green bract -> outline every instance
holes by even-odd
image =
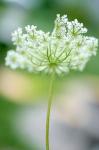
[[[58,14],[55,21],[55,25],[53,30],[52,33],[46,33],[40,30],[37,30],[37,27],[33,25],[29,27],[29,25],[25,27],[25,31],[20,28],[19,28],[12,34],[12,38],[13,44],[17,47],[15,48],[17,49],[8,51],[6,59],[6,65],[11,67],[13,69],[19,68],[23,69],[27,69],[28,71],[35,72],[40,72],[51,73],[54,71],[58,74],[67,73],[71,70],[83,70],[83,69],[88,61],[92,55],[96,55],[96,53],[98,45],[98,41],[97,39],[93,37],[89,37],[84,35],[87,31],[87,29],[83,27],[83,24],[78,22],[76,18],[74,21],[68,21],[67,15],[62,16],[61,18],[59,14]]]

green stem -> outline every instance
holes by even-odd
[[[54,81],[54,75],[55,77],[54,72],[51,76],[51,78],[49,90],[48,104],[47,112],[46,121],[46,150],[49,150],[49,134],[50,120],[50,114],[52,101],[53,93],[53,87],[54,83],[53,85]]]

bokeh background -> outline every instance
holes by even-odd
[[[40,75],[34,75],[25,71],[18,70],[14,71],[10,70],[10,68],[5,67],[5,57],[8,50],[12,48],[11,38],[11,34],[16,28],[31,24],[37,25],[39,29],[46,31],[51,31],[53,27],[55,18],[57,13],[63,14],[67,14],[70,20],[76,18],[85,25],[88,29],[88,35],[99,37],[99,0],[0,0],[0,150],[45,150],[45,123],[47,104],[47,99],[49,83],[49,76]],[[78,72],[71,72],[70,74],[60,78],[57,76],[55,83],[54,99],[52,108],[51,119],[50,138],[51,150],[99,150],[99,53],[97,53],[97,56],[92,58],[88,63],[85,69],[82,73]]]

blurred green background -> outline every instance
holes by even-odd
[[[44,150],[44,146],[42,146],[43,141],[38,137],[42,136],[43,137],[42,133],[35,132],[34,136],[27,135],[28,131],[25,133],[24,117],[26,112],[31,110],[31,113],[27,114],[31,116],[30,114],[33,113],[39,119],[41,119],[39,115],[41,110],[45,110],[47,102],[46,100],[47,98],[49,82],[49,77],[42,75],[33,75],[28,73],[24,71],[17,70],[13,71],[6,67],[5,66],[5,57],[8,50],[12,48],[11,35],[12,32],[19,27],[23,27],[29,24],[29,25],[33,24],[38,26],[38,28],[47,31],[52,31],[54,24],[54,20],[57,13],[63,14],[67,14],[69,19],[73,19],[77,18],[81,22],[88,28],[88,35],[92,36],[99,37],[99,0],[0,0],[0,150]],[[86,99],[87,103],[90,103],[97,106],[99,103],[98,98],[99,100],[99,76],[99,51],[96,57],[91,58],[86,67],[83,73],[77,72],[72,72],[68,75],[62,78],[56,77],[55,93],[55,97],[60,100],[56,103],[57,100],[55,102],[56,107],[55,110],[57,110],[58,122],[63,122],[64,118],[66,119],[65,125],[69,124],[69,125],[74,127],[75,118],[72,117],[73,111],[75,112],[75,109],[72,110],[72,105],[79,108],[78,101],[75,100],[79,92],[84,93],[77,99]],[[83,150],[98,150],[97,145],[99,145],[99,137],[93,139],[93,133],[91,138],[87,138],[88,144],[91,146],[83,148]],[[23,116],[23,132],[20,134],[21,127],[17,128],[17,122],[20,126],[20,118],[19,123],[16,121],[22,112]],[[80,116],[80,118],[86,118],[86,113],[93,113],[90,111],[85,113],[85,116],[82,117],[80,113],[79,117],[75,114],[78,121]],[[65,150],[64,145],[63,148],[60,142],[61,148],[57,147],[53,150]],[[68,122],[64,115],[68,112],[68,118],[73,121]],[[62,103],[62,109],[64,109],[63,116],[61,113],[60,103]],[[74,101],[69,104],[66,102],[70,99],[74,99]],[[82,128],[82,123],[79,127],[78,122],[77,127]],[[82,150],[81,147],[77,149],[77,146],[75,150]],[[33,127],[34,122],[29,121]],[[70,91],[74,91],[77,95],[75,95]],[[68,150],[72,150],[72,148],[68,146]],[[32,127],[29,132],[32,134]],[[97,127],[95,127],[96,131],[99,130]],[[70,90],[68,93],[68,86]],[[84,132],[86,128],[84,125]],[[93,148],[95,144],[96,149]],[[26,118],[28,123],[28,116],[27,118]],[[55,123],[55,117],[53,120]],[[34,125],[36,126],[37,121]],[[91,95],[93,92],[93,97]],[[92,130],[94,133],[93,127]],[[34,133],[35,127],[33,131]]]

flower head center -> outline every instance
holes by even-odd
[[[49,64],[50,68],[54,68],[58,65],[57,64],[56,62],[52,62]]]

